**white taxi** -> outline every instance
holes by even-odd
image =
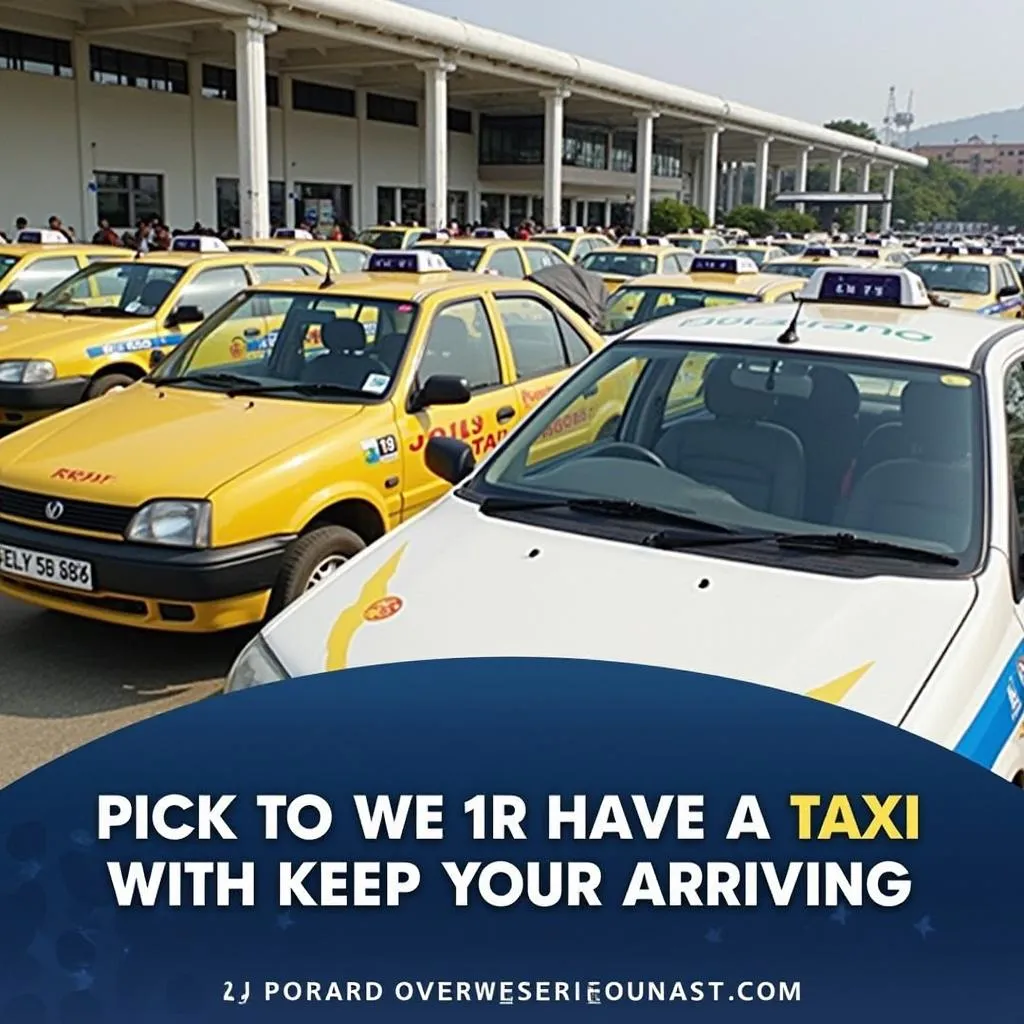
[[[921,278],[900,267],[822,267],[805,285],[797,308],[714,308],[658,319],[626,332],[585,362],[478,467],[464,442],[440,436],[426,445],[427,465],[456,488],[436,505],[378,541],[268,624],[238,658],[228,678],[228,691],[306,674],[396,661],[497,656],[597,659],[667,667],[748,681],[843,705],[944,745],[1020,786],[1024,771],[1024,325],[933,306]],[[623,404],[613,432],[574,432],[571,443],[547,444],[553,430],[585,405],[586,395],[616,380]]]

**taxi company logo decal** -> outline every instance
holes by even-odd
[[[325,669],[332,670],[347,668],[350,645],[356,633],[366,622],[378,622],[395,615],[402,605],[402,600],[388,593],[391,581],[405,552],[406,545],[402,545],[366,580],[356,600],[340,614],[328,636],[326,648]],[[379,613],[386,607],[393,608],[385,616]],[[398,607],[386,603],[398,601]],[[375,617],[368,615],[373,610]]]
[[[235,338],[230,342],[229,350],[231,357],[235,359],[241,359],[246,355],[247,351],[245,342],[240,338]]]
[[[806,696],[832,704],[839,704],[859,681],[873,666],[874,662],[869,662],[819,687],[806,692]]]
[[[381,621],[390,618],[399,612],[404,604],[399,596],[390,595],[372,603],[363,612],[364,619],[369,622]]]

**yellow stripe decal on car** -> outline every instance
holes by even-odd
[[[869,662],[849,672],[820,687],[808,691],[806,695],[818,700],[833,704],[839,704],[849,692],[874,664],[874,662]]]
[[[346,669],[351,643],[357,630],[365,624],[390,618],[402,608],[402,599],[388,593],[389,586],[407,546],[403,545],[368,578],[355,602],[342,612],[330,632],[327,642],[326,670]]]

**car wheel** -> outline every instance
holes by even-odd
[[[348,560],[366,547],[365,542],[354,532],[346,528],[334,525],[319,527],[298,538],[285,555],[268,607],[267,618],[272,617],[307,591],[321,584],[339,570]]]
[[[136,382],[134,378],[127,374],[115,373],[110,373],[98,377],[90,383],[86,391],[85,400],[91,400],[116,390],[121,390]]]

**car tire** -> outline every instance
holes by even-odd
[[[286,552],[268,605],[267,618],[272,618],[309,589],[366,547],[362,538],[352,531],[343,527],[331,525],[316,528],[298,538]]]
[[[137,380],[128,374],[116,373],[110,373],[96,377],[89,385],[85,394],[85,400],[91,400],[102,396],[114,390],[128,387]]]

